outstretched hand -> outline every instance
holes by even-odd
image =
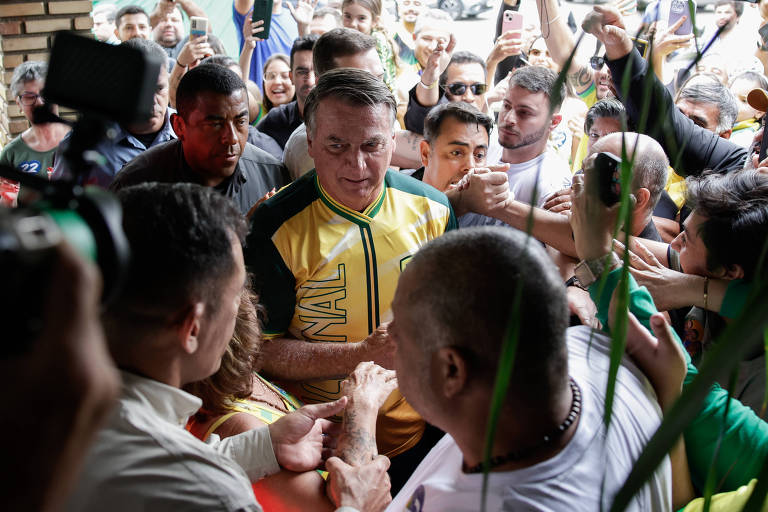
[[[323,419],[339,413],[345,408],[348,398],[342,397],[341,399],[327,403],[307,405],[284,416],[268,426],[275,455],[280,466],[291,471],[298,472],[308,471],[317,468],[323,460],[324,450],[332,446],[340,429],[339,425]]]

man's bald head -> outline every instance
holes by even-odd
[[[630,132],[614,132],[599,139],[593,144],[590,155],[602,152],[608,152],[622,158],[622,147],[624,143],[627,159],[631,161],[634,155],[632,190],[633,194],[642,187],[648,189],[650,197],[648,203],[651,211],[654,208],[666,184],[669,161],[661,146],[652,138],[646,135]]]

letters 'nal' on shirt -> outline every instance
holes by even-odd
[[[356,212],[338,203],[323,190],[314,170],[283,189],[255,212],[245,251],[246,264],[256,276],[256,287],[268,316],[265,335],[275,338],[284,335],[312,342],[350,343],[363,341],[381,323],[391,319],[390,307],[400,274],[412,256],[429,241],[456,227],[456,220],[447,198],[440,192],[407,176],[388,170],[380,195],[362,212]],[[398,454],[414,445],[423,431],[423,421],[396,391],[389,398],[382,408],[378,426],[379,452],[388,455]],[[306,403],[331,401],[341,397],[341,379],[286,384],[287,389]]]

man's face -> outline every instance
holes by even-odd
[[[557,123],[553,123],[553,117],[549,115],[549,97],[543,92],[531,92],[516,85],[509,88],[504,100],[502,110],[499,116],[499,142],[506,149],[516,149],[537,144],[545,144],[550,132]]]
[[[194,108],[183,117],[179,115],[174,117],[174,128],[178,137],[182,142],[185,159],[190,168],[206,179],[209,186],[215,186],[232,174],[245,147],[248,134],[248,107],[246,90],[242,89],[228,95],[224,95],[206,91],[198,94]]]
[[[487,130],[482,125],[465,123],[449,116],[441,123],[439,135],[432,143],[422,142],[422,161],[425,166],[424,181],[441,191],[447,190],[451,184],[455,184],[472,168],[485,165],[489,140]]]
[[[232,254],[235,264],[235,270],[228,276],[224,278],[216,300],[214,304],[206,304],[198,335],[198,350],[194,354],[199,380],[206,378],[218,371],[221,361],[234,331],[241,295],[245,281],[245,270],[241,244],[232,233],[231,237],[232,247]]]
[[[335,28],[339,28],[336,19],[331,15],[322,16],[314,17],[310,23],[309,28],[311,34],[321,35]]]
[[[597,140],[608,134],[620,131],[621,129],[621,125],[620,120],[612,117],[597,117],[594,121],[587,135],[588,136],[587,149],[587,154],[591,154],[592,150],[592,147]]]
[[[295,52],[293,59],[293,66],[291,72],[291,78],[295,86],[296,95],[298,104],[303,107],[309,93],[315,85],[316,80],[313,66],[312,51],[308,50]]]
[[[163,18],[155,27],[152,32],[153,39],[163,47],[173,47],[177,45],[185,35],[185,31],[182,16],[178,8],[176,8]]]
[[[481,65],[477,63],[463,63],[450,65],[446,70],[446,96],[449,101],[454,102],[463,101],[473,105],[481,111],[485,105],[485,93],[475,95],[472,91],[471,86],[478,85],[485,89],[485,73]],[[460,94],[454,94],[449,90],[452,88],[460,88],[463,84],[464,92]]]
[[[393,120],[389,106],[381,104],[372,107],[350,105],[332,97],[320,101],[314,116],[314,131],[308,131],[308,153],[313,158],[319,181],[323,188],[334,200],[355,211],[363,211],[378,197],[394,147]]]
[[[415,23],[417,18],[423,11],[425,7],[425,0],[397,0],[397,7],[401,20],[406,23]]]
[[[141,13],[135,14],[126,14],[121,17],[119,26],[116,30],[117,37],[122,41],[126,41],[135,38],[149,39],[150,33],[150,27],[148,17]]]
[[[93,15],[93,24],[92,31],[97,40],[104,42],[106,41],[115,33],[116,29],[114,22],[108,22],[106,14],[102,12]]]
[[[687,99],[679,99],[676,103],[677,108],[697,125],[714,133],[718,133],[717,131],[719,112],[718,108],[715,104],[694,102]]]
[[[739,106],[739,110],[736,122],[739,122],[750,119],[759,119],[763,113],[750,106],[747,100],[747,96],[750,91],[759,86],[747,79],[736,79],[730,89],[737,101]]]
[[[166,113],[169,101],[169,75],[165,66],[161,66],[155,93],[154,98],[153,109],[151,118],[145,123],[130,125],[127,128],[129,132],[135,135],[154,133],[159,131],[165,123]]]
[[[418,34],[414,34],[414,54],[419,64],[425,68],[428,58],[440,42],[445,49],[450,41],[450,32],[444,29],[429,27],[424,27]]]
[[[718,27],[727,26],[726,30],[733,28],[738,21],[738,17],[732,5],[720,5],[715,10],[715,22]]]
[[[707,268],[706,260],[707,256],[707,250],[699,234],[699,228],[702,222],[706,219],[695,211],[688,217],[684,223],[683,230],[672,242],[670,246],[680,254],[680,263],[684,273],[712,277],[712,275]]]
[[[345,67],[353,68],[367,71],[379,80],[383,79],[384,71],[382,65],[375,48],[372,48],[365,52],[341,57],[337,57],[333,60],[338,68]]]
[[[606,64],[601,69],[595,72],[596,96],[598,100],[608,97],[611,97],[615,96],[611,74]]]

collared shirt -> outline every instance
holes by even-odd
[[[177,138],[170,124],[170,115],[176,111],[169,108],[166,112],[164,124],[154,139],[148,147],[117,123],[111,128],[116,134],[111,138],[102,140],[94,149],[104,160],[96,165],[84,183],[99,186],[103,188],[108,188],[122,167],[139,155],[151,148]],[[67,163],[62,156],[64,148],[68,146],[71,135],[71,131],[62,141],[56,154],[52,179],[73,178]]]
[[[267,153],[247,143],[232,175],[214,188],[235,202],[243,214],[247,213],[254,204],[273,188],[279,189],[286,183],[283,164]],[[186,182],[202,183],[200,176],[191,169],[185,160],[181,141],[175,140],[146,151],[125,166],[116,178],[109,190],[116,191],[129,186],[147,182],[180,183]]]
[[[187,419],[198,410],[202,403],[200,399],[177,388],[127,372],[122,372],[123,388],[119,403],[98,435],[83,466],[83,472],[67,505],[67,510],[88,511],[133,511],[198,510],[261,511],[253,495],[250,482],[279,471],[267,426],[221,440],[216,436],[208,443],[204,443],[184,429]]]

